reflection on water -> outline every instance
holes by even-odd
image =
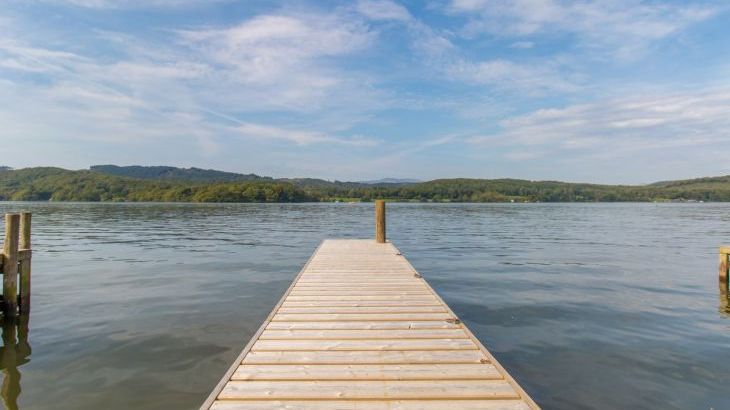
[[[728,283],[720,283],[719,298],[720,302],[719,303],[719,311],[724,317],[730,318],[730,292],[728,288]]]
[[[2,324],[2,338],[3,344],[0,348],[0,367],[2,370],[3,379],[0,394],[6,409],[11,410],[18,410],[18,398],[21,393],[21,374],[18,368],[30,361],[31,349],[30,345],[28,341],[29,323],[28,316],[23,315],[17,318],[1,318]]]

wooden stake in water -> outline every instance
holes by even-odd
[[[20,286],[20,314],[28,314],[30,310],[31,290],[31,213],[26,212],[21,214],[20,225],[20,242],[19,246],[23,256],[19,266]]]
[[[375,200],[375,210],[376,242],[379,243],[386,243],[386,220],[385,201],[381,200]]]
[[[720,286],[724,287],[728,287],[728,258],[730,254],[730,246],[722,246],[719,250],[719,278]]]
[[[5,317],[17,315],[17,284],[18,262],[18,248],[20,214],[5,214],[5,238],[3,248],[3,308]]]

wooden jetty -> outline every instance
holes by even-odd
[[[346,410],[381,409],[415,410],[500,409],[518,410],[539,408],[525,392],[466,327],[392,243],[385,241],[384,205],[378,204],[376,231],[377,240],[326,240],[320,245],[276,306],[200,409],[219,410],[250,409]]]

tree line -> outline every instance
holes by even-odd
[[[78,201],[177,202],[279,202],[366,201],[382,198],[397,201],[452,202],[598,202],[687,200],[706,201],[730,201],[730,177],[707,178],[691,181],[666,182],[641,186],[580,184],[550,181],[530,181],[511,179],[484,180],[480,179],[449,179],[410,184],[396,184],[370,185],[358,183],[325,182],[321,180],[305,179],[285,180],[261,179],[226,182],[207,182],[160,179],[141,179],[115,176],[86,170],[72,171],[56,168],[29,168],[18,170],[0,170],[0,200],[29,201]]]

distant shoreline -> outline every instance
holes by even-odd
[[[344,182],[307,178],[277,179],[249,174],[225,173],[221,171],[167,167],[135,167],[97,166],[90,170],[71,171],[60,168],[42,167],[0,171],[0,201],[105,202],[152,202],[231,203],[367,202],[377,199],[385,199],[392,202],[441,203],[537,203],[680,202],[730,202],[730,176],[726,176],[677,181],[667,181],[646,185],[608,185],[510,179],[445,179],[422,182],[382,183]]]

